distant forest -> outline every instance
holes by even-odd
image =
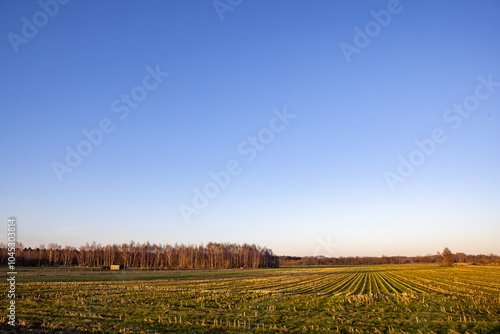
[[[323,265],[366,265],[389,264],[429,263],[441,264],[444,258],[440,252],[434,255],[418,256],[409,257],[405,256],[360,257],[339,257],[309,256],[304,257],[282,256],[279,258],[281,266],[300,266]],[[452,254],[454,263],[485,265],[500,265],[500,256],[492,254],[486,255],[469,255],[460,252],[458,253]]]
[[[210,243],[205,246],[189,245],[160,245],[148,243],[136,243],[132,241],[128,244],[102,246],[94,242],[77,248],[67,246],[63,247],[56,244],[50,244],[46,247],[42,245],[34,249],[24,247],[19,243],[15,256],[16,266],[69,266],[92,267],[108,267],[114,264],[122,264],[127,268],[160,269],[223,269],[246,268],[274,268],[279,266],[279,260],[269,248],[245,244],[241,245],[226,243]],[[0,264],[6,265],[10,255],[5,245],[0,245]]]

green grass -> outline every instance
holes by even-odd
[[[111,333],[273,333],[282,332],[311,333],[420,333],[500,333],[500,268],[463,267],[445,268],[417,265],[399,266],[313,267],[304,268],[294,267],[274,269],[203,271],[140,271],[104,272],[87,270],[47,269],[42,270],[30,268],[18,272],[17,293],[17,317],[20,321],[17,330],[32,330],[38,333],[102,332]],[[3,317],[2,330],[10,329]],[[4,306],[7,299],[3,294]]]

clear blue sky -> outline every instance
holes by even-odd
[[[500,7],[499,1],[337,1],[233,1],[234,7],[222,0],[215,9],[212,1],[71,1],[63,5],[50,0],[40,1],[1,1],[0,6],[0,104],[1,144],[0,215],[5,221],[0,238],[6,239],[7,216],[17,216],[20,242],[33,246],[54,242],[75,247],[94,240],[99,243],[145,242],[168,243],[248,242],[270,247],[279,255],[425,255],[448,247],[455,252],[499,254],[500,220]],[[227,186],[215,190],[209,173],[225,170],[228,163],[238,164]],[[67,147],[86,153],[91,150],[74,168],[66,163]],[[207,183],[211,198],[195,207],[195,188],[202,192]],[[102,127],[109,132],[94,136],[95,146],[81,133]],[[419,149],[414,140],[426,141],[428,154]],[[296,117],[284,121],[275,117],[285,112]],[[410,158],[417,166],[409,173],[408,166]],[[469,111],[452,108],[465,103]],[[434,129],[441,134],[432,139]]]

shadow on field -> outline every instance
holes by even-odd
[[[500,332],[500,325],[497,326],[488,332],[488,334],[499,334]]]

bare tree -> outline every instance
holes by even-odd
[[[441,266],[444,266],[449,267],[453,266],[454,262],[453,256],[452,252],[447,248],[449,247],[445,247],[442,253],[442,262]]]

